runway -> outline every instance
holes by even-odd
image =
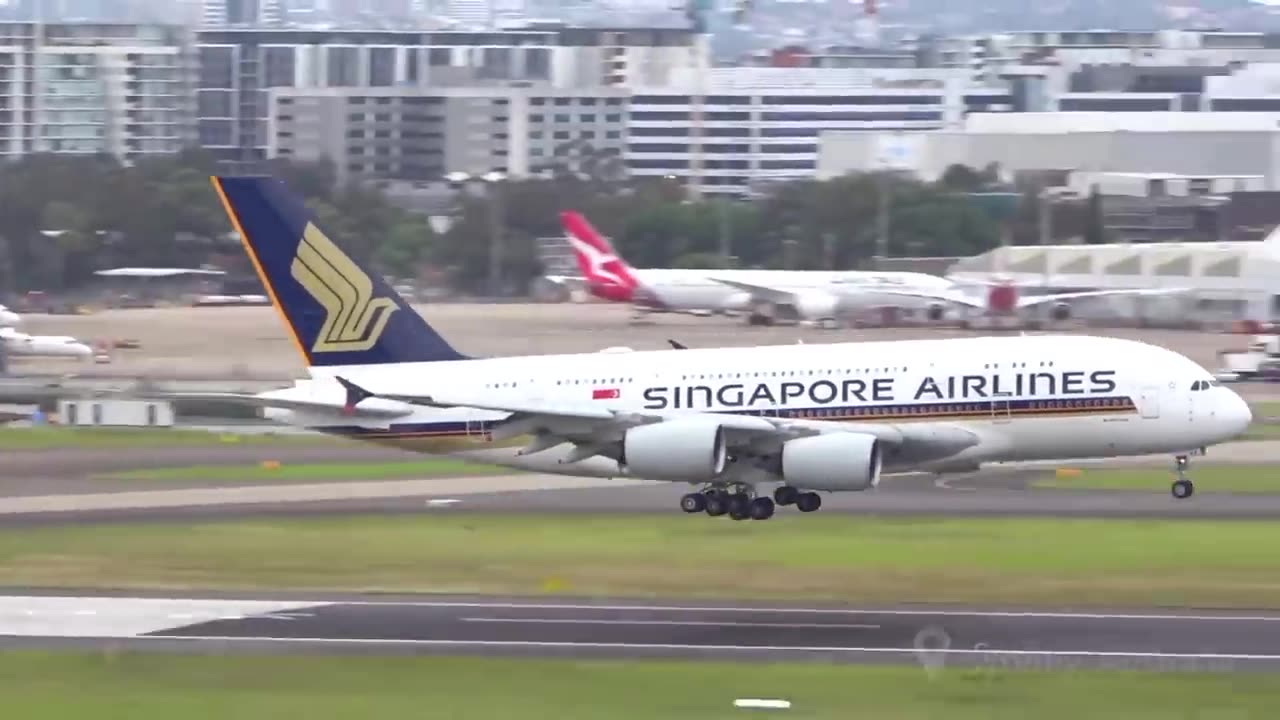
[[[1089,613],[918,607],[857,608],[655,603],[640,601],[552,601],[521,598],[309,599],[86,597],[24,595],[0,597],[0,646],[109,646],[184,652],[387,653],[599,657],[673,657],[738,660],[918,663],[930,668],[946,665],[990,665],[1004,667],[1074,667],[1093,666],[1222,671],[1280,668],[1280,614],[1236,613]]]

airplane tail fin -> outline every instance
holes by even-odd
[[[211,179],[221,201],[277,311],[282,314],[300,352],[312,367],[462,360],[468,359],[456,351],[378,275],[353,260],[330,240],[298,196],[291,192],[281,181],[264,177],[215,177]]]
[[[614,248],[604,236],[600,234],[582,214],[574,211],[561,212],[562,226],[571,245],[580,270],[587,282],[593,285],[614,286],[630,290],[639,286],[639,282],[628,264],[620,258]]]

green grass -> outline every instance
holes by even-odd
[[[1062,489],[1166,491],[1176,476],[1172,470],[1145,468],[1127,468],[1123,469],[1084,469],[1078,476],[1054,477],[1034,482],[1032,487]],[[1203,464],[1196,467],[1190,476],[1195,481],[1197,492],[1266,493],[1280,493],[1280,465]]]
[[[1238,439],[1243,441],[1270,440],[1280,439],[1280,402],[1274,401],[1261,401],[1250,404],[1254,417],[1254,421],[1245,433]]]
[[[1126,720],[1245,718],[1273,717],[1280,704],[1280,679],[1269,673],[1163,673],[1127,671],[1034,671],[945,668],[933,675],[913,666],[849,666],[818,664],[740,664],[656,661],[609,661],[406,657],[214,656],[129,653],[43,653],[21,651],[0,654],[0,688],[6,716],[28,720],[171,720],[304,718],[311,720],[387,718],[565,720],[716,720],[764,714],[808,720],[863,718],[902,720],[945,718],[950,720],[1122,718]],[[733,708],[733,700],[744,697],[784,698],[793,702],[790,711],[752,711]]]
[[[463,514],[448,510],[416,515],[27,527],[0,530],[0,577],[5,585],[179,589],[267,589],[508,593],[758,598],[860,602],[965,602],[1002,604],[1280,607],[1280,525],[1266,521],[878,518],[783,513],[768,522],[744,522],[683,515],[673,508],[671,515]]]
[[[310,482],[324,480],[374,480],[505,474],[514,472],[502,467],[467,463],[453,458],[430,458],[421,460],[377,463],[320,463],[284,464],[274,467],[259,464],[237,465],[205,465],[128,470],[97,475],[98,479],[152,481],[211,481]]]
[[[0,450],[37,450],[71,448],[126,448],[180,446],[203,446],[233,444],[262,445],[266,444],[313,445],[348,441],[320,435],[274,434],[263,433],[243,434],[223,434],[191,429],[161,428],[101,428],[44,426],[28,428],[0,427]]]

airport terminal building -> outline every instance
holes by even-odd
[[[1104,245],[1006,246],[960,261],[951,267],[950,274],[956,278],[985,279],[1003,278],[1020,285],[1056,290],[1123,289],[1189,289],[1180,299],[1109,299],[1104,303],[1114,308],[1119,303],[1140,314],[1161,315],[1167,313],[1194,312],[1203,320],[1271,319],[1280,316],[1280,233],[1274,233],[1264,242],[1108,244]]]

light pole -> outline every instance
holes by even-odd
[[[487,285],[489,294],[494,297],[501,296],[501,268],[504,248],[502,194],[500,183],[506,180],[506,174],[496,171],[491,171],[478,176],[463,172],[455,172],[446,174],[445,178],[453,187],[480,187],[485,195],[488,207],[489,225],[488,270]]]

